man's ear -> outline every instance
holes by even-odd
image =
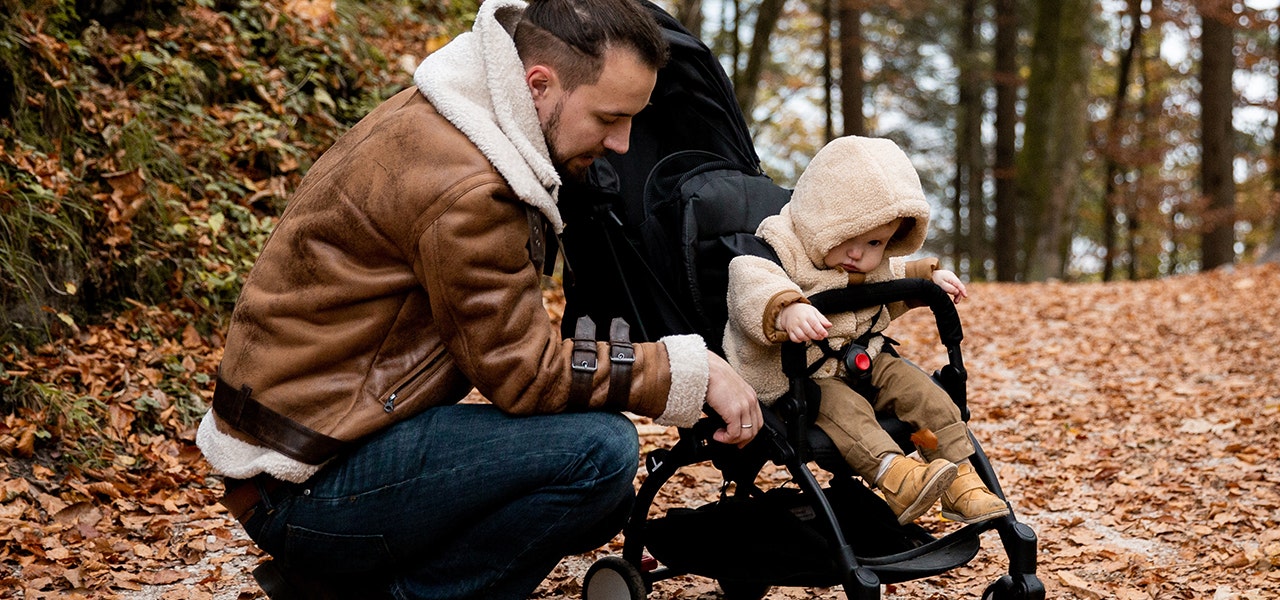
[[[545,65],[537,64],[530,67],[526,70],[526,82],[535,101],[539,101],[545,98],[558,84],[558,77],[554,70]]]

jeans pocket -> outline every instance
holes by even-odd
[[[354,535],[326,533],[297,526],[288,525],[285,542],[287,555],[291,563],[313,571],[324,571],[330,573],[352,573],[376,571],[391,565],[391,553],[383,535]]]

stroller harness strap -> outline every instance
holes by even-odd
[[[593,379],[597,366],[597,348],[595,338],[596,329],[594,321],[589,316],[584,316],[577,319],[571,357],[571,378],[568,405],[571,410],[583,411],[588,408],[593,386]]]
[[[630,393],[632,374],[632,366],[635,361],[635,352],[630,340],[629,326],[625,320],[620,317],[616,317],[611,321],[609,341],[609,354],[611,366],[607,404],[612,407],[619,408],[625,406]]]
[[[885,337],[885,343],[894,343],[875,329],[885,311],[886,307],[882,306],[876,314],[867,332],[838,349],[833,349],[826,339],[814,341],[814,345],[822,351],[823,356],[807,366],[804,373],[805,377],[810,377],[818,371],[829,360],[833,359],[843,363],[849,355],[851,349],[856,348],[865,353],[872,339],[877,336]],[[870,368],[869,356],[866,370]]]

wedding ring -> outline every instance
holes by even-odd
[[[748,429],[753,427],[753,424],[742,424],[741,427],[745,429]]]

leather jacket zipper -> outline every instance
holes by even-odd
[[[402,392],[414,385],[435,365],[436,365],[445,354],[443,347],[437,349],[411,377],[396,388],[386,399],[383,403],[383,411],[389,414],[393,412],[396,407],[396,403]]]

